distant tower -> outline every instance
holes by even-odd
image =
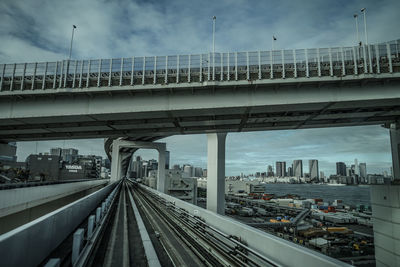
[[[360,175],[358,163],[358,161],[356,158],[354,161],[354,174],[356,175]]]
[[[286,176],[286,162],[276,162],[276,176],[278,177],[282,177]]]
[[[346,176],[346,164],[342,162],[336,162],[336,173],[337,175]]]
[[[303,177],[303,167],[302,160],[294,160],[293,163],[293,168],[294,176],[299,177]]]
[[[165,169],[168,170],[170,165],[170,151],[165,151]]]
[[[367,176],[367,174],[366,163],[360,163],[359,165],[360,177],[364,178],[364,180]]]
[[[313,179],[319,179],[319,171],[318,160],[312,159],[313,160],[309,160],[309,170],[310,178]]]

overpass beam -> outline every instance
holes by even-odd
[[[398,123],[392,123],[390,126],[390,138],[391,142],[392,162],[392,175],[393,179],[398,181],[399,183],[400,181],[400,122],[396,122]]]
[[[226,133],[213,133],[207,134],[208,144],[208,150],[207,179],[207,209],[222,215],[224,214],[225,206],[225,153]]]

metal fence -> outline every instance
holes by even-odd
[[[160,56],[89,60],[64,60],[56,62],[27,63],[15,64],[0,64],[0,91],[37,90],[65,88],[81,88],[111,86],[127,86],[159,84],[200,82],[211,81],[225,81],[275,79],[330,76],[342,77],[348,75],[391,73],[400,71],[400,39],[390,42],[364,46],[327,48],[262,51],[248,52],[214,53],[190,55]]]

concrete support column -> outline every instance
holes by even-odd
[[[157,186],[157,190],[163,193],[167,193],[166,191],[167,189],[165,183],[165,171],[166,151],[166,146],[164,146],[157,149],[159,154],[158,159],[158,167]]]
[[[110,182],[113,182],[118,180],[119,178],[119,174],[121,167],[121,156],[119,151],[120,149],[118,140],[114,140],[113,143],[112,148],[112,152],[111,171],[111,177]]]
[[[400,185],[390,185],[371,185],[371,199],[372,209],[375,252],[376,266],[400,266]]]
[[[396,122],[398,123],[392,123],[390,126],[390,138],[391,142],[392,160],[392,173],[393,179],[400,181],[400,122]]]
[[[225,153],[226,133],[213,133],[211,134],[207,134],[208,144],[208,149],[207,180],[207,209],[220,214],[224,214],[225,206]]]

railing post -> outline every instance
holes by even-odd
[[[88,222],[87,233],[87,237],[88,241],[92,237],[95,223],[95,215],[91,215],[90,217],[89,215]]]
[[[212,67],[212,79],[214,82],[215,78],[215,52],[211,53],[213,54],[212,59],[213,64]]]
[[[209,52],[208,57],[208,80],[209,82],[211,78],[210,67],[211,61],[210,63],[211,59],[211,55]]]
[[[101,79],[101,73],[102,63],[102,59],[99,60],[98,76],[97,83],[97,87],[100,87]]]
[[[221,67],[220,80],[223,81],[223,53],[220,53],[220,63]]]
[[[153,84],[156,84],[157,80],[156,71],[157,73],[157,56],[154,56],[154,68],[153,73],[154,71],[153,78]]]
[[[389,72],[392,73],[393,73],[393,69],[391,55],[391,51],[390,44],[388,43],[386,43],[387,51],[387,56],[389,67]]]
[[[82,88],[82,82],[83,76],[82,78],[83,74],[83,66],[84,62],[85,61],[81,60],[80,72],[79,87],[80,88]]]
[[[192,82],[191,81],[191,54],[189,54],[188,59],[188,83]]]
[[[200,60],[199,65],[200,69],[199,70],[199,81],[202,82],[202,54],[200,54]]]
[[[46,78],[47,74],[48,62],[45,63],[45,68],[43,76],[42,85],[42,90],[46,89],[45,88],[46,82],[47,76]]]
[[[306,77],[309,77],[309,72],[308,57],[308,51],[309,50],[305,49],[305,53],[306,67]]]
[[[262,78],[261,67],[261,53],[259,49],[258,54],[258,79],[260,80]]]
[[[75,64],[74,73],[73,77],[72,88],[75,88],[76,80],[77,65],[77,60],[75,60]]]
[[[111,57],[110,61],[109,68],[108,86],[110,87],[112,84],[112,68],[113,60]]]
[[[320,51],[318,47],[317,49],[317,64],[318,76],[321,77],[321,64],[320,55]]]
[[[64,65],[64,60],[62,60],[61,63],[60,75],[59,84],[59,88],[62,88],[63,77]]]
[[[25,75],[26,71],[27,63],[24,63],[23,68],[22,78],[21,79],[20,90],[23,90],[24,89]]]
[[[281,54],[282,66],[282,78],[285,79],[285,70],[284,55],[284,50],[281,50]]]
[[[342,68],[342,76],[345,76],[346,75],[345,71],[345,67],[344,54],[343,47],[341,47],[341,54]]]
[[[270,55],[270,79],[273,79],[273,51],[271,48]]]
[[[88,65],[87,75],[86,79],[87,77],[86,82],[86,88],[90,87],[89,86],[90,80],[90,71],[91,65],[91,61],[89,58]]]
[[[23,90],[24,88],[25,75],[26,71],[27,63],[24,63],[23,72],[20,86],[20,90]]]
[[[53,82],[53,89],[57,88],[56,87],[57,74],[58,68],[58,62],[55,62],[55,68],[54,75],[53,79],[54,77]]]
[[[293,55],[294,73],[294,78],[297,78],[297,68],[296,57],[296,53],[294,48],[292,51]]]
[[[120,86],[122,86],[123,70],[124,58],[121,58],[120,74],[119,85]]]
[[[230,54],[228,51],[227,56],[227,79],[229,82],[230,78]]]
[[[135,57],[132,57],[131,68],[131,78],[130,85],[133,86],[134,82],[134,69]]]
[[[179,64],[180,66],[179,62],[180,64],[179,59],[180,61],[180,57],[181,56],[177,55],[177,66],[176,68],[177,72],[176,79],[176,83],[179,83],[179,78],[180,68]]]
[[[1,92],[3,88],[3,84],[5,71],[6,64],[3,64],[2,68],[2,72],[0,84],[0,90]]]
[[[143,57],[143,62],[142,77],[142,85],[146,84],[145,83],[145,78],[146,64],[146,57]]]
[[[333,68],[332,55],[332,51],[330,47],[329,48],[329,55],[330,69],[330,75],[332,78],[333,74]]]
[[[64,77],[64,86],[62,87],[66,88],[67,78],[69,70],[70,60],[68,60],[66,61],[67,65],[65,73],[66,71],[66,73]]]
[[[354,70],[354,74],[357,75],[358,73],[358,67],[357,56],[355,47],[353,45],[353,54]]]
[[[237,56],[237,52],[235,52],[235,80],[238,80],[238,63]]]
[[[11,91],[13,90],[14,80],[16,68],[16,64],[14,62],[12,76],[10,86],[10,91]]]
[[[368,53],[369,63],[369,67],[370,73],[373,73],[372,59],[371,52],[371,45],[368,45]]]
[[[246,76],[247,80],[250,80],[250,76],[249,61],[249,53],[247,50],[246,55],[246,64],[247,74]]]
[[[380,62],[379,49],[377,43],[375,46],[375,52],[376,56],[375,54],[376,62],[376,70],[379,75],[380,73]]]
[[[367,63],[366,54],[366,49],[364,44],[363,46],[363,53],[364,69],[364,73],[367,73],[368,71]]]
[[[99,206],[96,210],[96,225],[100,224],[101,218],[101,209]]]
[[[34,66],[34,71],[32,77],[31,90],[33,90],[35,85],[36,74],[37,68],[37,63],[35,63]]]
[[[168,84],[168,56],[166,56],[165,71],[165,84]]]

